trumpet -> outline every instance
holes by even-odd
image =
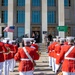
[[[6,47],[8,53],[9,53],[11,49],[8,47]]]
[[[41,53],[40,51],[39,51],[36,52],[39,54],[40,57]]]

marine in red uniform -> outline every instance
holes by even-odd
[[[67,38],[68,40],[68,45],[66,45],[63,47],[62,47],[60,55],[56,61],[57,64],[60,64],[62,60],[64,60],[62,64],[62,69],[63,75],[75,75],[75,50],[74,41],[73,37],[69,37]]]
[[[25,48],[26,50],[32,59],[34,62],[34,60],[38,60],[39,59],[39,55],[34,48],[31,48],[30,40],[27,38],[26,39],[25,37],[24,42],[25,47],[21,48],[19,48],[17,53],[16,54],[14,58],[15,60],[20,62],[19,67],[19,75],[33,75],[34,68],[34,64],[32,62],[26,54],[26,52],[24,51]],[[24,49],[23,49],[23,48],[24,48]]]
[[[57,70],[59,66],[57,63],[56,65],[56,61],[60,54],[62,46],[63,47],[64,46],[65,38],[60,38],[58,44],[57,43],[54,50],[55,54],[54,52],[55,64],[55,74]]]
[[[7,52],[4,53],[4,60],[5,58],[4,67],[4,75],[9,75],[10,68],[11,66],[10,67],[12,57],[11,52],[12,50],[13,52],[13,46],[10,44],[9,43],[10,38],[5,38],[4,41],[5,45],[4,43],[5,48],[6,46]]]
[[[4,60],[4,54],[2,53],[5,53],[7,51],[5,47],[3,42],[1,42],[2,33],[1,35],[0,33],[0,75],[2,75],[3,64]]]
[[[38,51],[38,47],[39,48],[37,44],[35,42],[34,38],[30,38],[31,40],[31,46],[35,47],[35,50]]]

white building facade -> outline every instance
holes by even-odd
[[[31,37],[33,32],[35,33],[38,32],[39,34],[39,42],[44,42],[44,33],[52,34],[53,37],[57,36],[55,35],[60,35],[61,37],[70,36],[75,36],[74,32],[75,30],[75,20],[74,22],[75,16],[75,0],[0,0],[0,33],[4,34],[3,35],[3,37],[7,37],[7,36],[11,38],[11,39],[15,39],[24,35],[24,34],[28,34],[29,37]],[[13,25],[15,26],[15,30],[14,33],[9,33],[3,32],[3,29],[7,26],[13,26]],[[57,27],[58,26],[66,26],[64,25],[68,26],[68,31],[66,32],[58,32]]]

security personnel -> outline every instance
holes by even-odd
[[[0,75],[2,75],[3,64],[4,60],[4,54],[2,53],[5,53],[7,51],[5,47],[3,42],[1,42],[2,33],[1,35],[0,33]]]
[[[64,60],[62,64],[62,69],[63,75],[75,75],[75,50],[74,41],[74,37],[67,37],[68,43],[68,45],[66,45],[63,47],[62,47],[60,55],[56,61],[57,64],[59,64],[63,61],[61,60]],[[57,69],[57,71],[58,71],[58,70]]]
[[[34,60],[38,60],[40,56],[39,55],[34,48],[31,48],[31,45],[30,40],[31,39],[27,38],[22,39],[24,40],[24,43],[25,47],[21,48],[19,48],[17,53],[16,54],[14,58],[16,61],[20,61],[19,68],[19,75],[33,75],[34,67],[34,63],[33,62]],[[29,59],[29,57],[30,57],[30,58]]]

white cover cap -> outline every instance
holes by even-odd
[[[69,41],[74,40],[74,37],[67,37],[65,38]]]
[[[29,38],[23,38],[24,42],[30,42],[32,40]]]
[[[4,43],[8,43],[6,42],[8,41],[3,39],[2,42]]]
[[[9,41],[9,44],[12,44],[12,41]]]
[[[10,38],[3,38],[6,40],[10,40]]]
[[[56,41],[56,38],[53,38],[53,41]]]

